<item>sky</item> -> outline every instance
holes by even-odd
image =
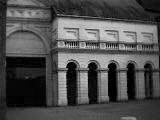
[[[143,1],[143,5],[148,8],[150,9],[157,10],[160,12],[160,0],[141,0]]]

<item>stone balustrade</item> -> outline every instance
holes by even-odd
[[[158,44],[151,44],[135,43],[119,42],[109,42],[111,41],[107,42],[93,41],[84,41],[68,40],[57,40],[57,44],[56,44],[57,46],[55,47],[60,48],[77,49],[93,49],[112,50],[129,51],[146,51],[155,52],[153,51],[157,52],[159,51],[159,47]]]

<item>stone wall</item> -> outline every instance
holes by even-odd
[[[57,84],[58,88],[57,99],[58,100],[57,105],[67,105],[67,96],[66,75],[67,69],[66,67],[69,62],[73,62],[78,65],[77,71],[78,75],[77,76],[78,93],[77,104],[88,104],[88,67],[89,63],[93,62],[97,64],[98,68],[98,102],[100,103],[109,102],[108,89],[108,65],[111,63],[115,63],[117,66],[117,93],[118,91],[117,100],[119,101],[124,100],[128,100],[127,89],[127,66],[129,63],[133,63],[136,69],[135,90],[136,93],[135,96],[136,99],[145,99],[145,85],[144,74],[145,70],[144,67],[146,63],[151,64],[154,71],[153,84],[153,97],[156,98],[160,96],[159,77],[159,72],[158,74],[159,66],[159,51],[157,47],[155,53],[153,48],[150,52],[131,50],[126,50],[122,52],[117,49],[111,50],[110,51],[106,49],[104,50],[101,49],[102,46],[94,46],[96,42],[104,43],[107,42],[131,43],[132,44],[137,43],[144,44],[154,44],[158,45],[158,36],[157,25],[154,23],[148,23],[137,21],[102,20],[92,19],[79,18],[65,17],[60,17],[57,22],[58,30],[58,38],[53,40],[61,41],[63,42],[58,42],[57,46],[54,47],[57,54],[58,60],[57,59],[58,68],[57,72],[58,80]],[[81,43],[87,44],[86,40],[92,42],[91,48],[83,47]],[[71,42],[71,46],[67,46],[69,42]],[[73,41],[80,41],[80,45],[79,42]],[[64,41],[69,41],[68,43]]]

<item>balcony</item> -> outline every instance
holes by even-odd
[[[159,47],[158,44],[153,44],[135,43],[119,42],[103,42],[97,41],[99,42],[95,41],[84,41],[68,40],[57,40],[56,42],[56,46],[54,47],[59,48],[76,49],[91,49],[100,50],[104,50],[108,51],[106,50],[119,51],[144,51],[153,52],[157,52],[159,51]]]

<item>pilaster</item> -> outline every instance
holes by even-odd
[[[109,102],[108,89],[108,69],[101,69],[100,71],[99,69],[100,77],[98,84],[98,88],[99,92],[98,97],[98,102],[100,103],[104,103]]]
[[[67,97],[67,91],[66,78],[67,70],[69,69],[65,68],[62,68],[58,70],[58,106],[66,106],[68,104]]]
[[[127,100],[128,100],[127,89],[127,69],[122,69],[118,70],[119,75],[118,84],[118,100],[122,101]]]
[[[88,69],[86,68],[80,68],[79,70],[79,74],[78,89],[78,104],[88,104],[89,103],[88,92]]]
[[[138,69],[137,71],[136,69],[137,78],[136,82],[137,80],[136,84],[137,88],[135,89],[137,90],[136,99],[144,99],[145,97],[145,82],[144,78],[145,80],[144,75],[144,69]]]
[[[159,74],[159,70],[154,70],[153,73],[153,97],[156,98],[160,97],[160,83]]]

